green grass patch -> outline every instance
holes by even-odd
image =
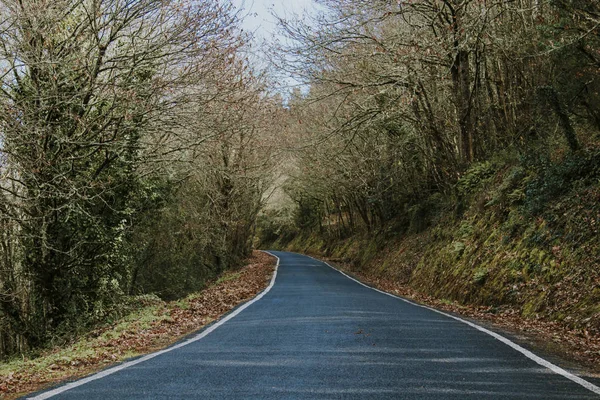
[[[241,276],[240,273],[228,273],[220,277],[216,282],[216,284],[221,284],[221,283],[237,279]]]

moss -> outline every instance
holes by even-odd
[[[510,306],[521,309],[523,316],[539,315],[550,320],[568,320],[573,327],[584,327],[600,332],[600,289],[598,285],[600,278],[600,185],[598,181],[590,186],[573,185],[573,189],[555,198],[545,198],[543,212],[534,215],[529,212],[526,204],[535,193],[525,190],[538,177],[523,167],[508,167],[494,175],[492,165],[482,166],[463,181],[464,197],[464,210],[458,218],[450,213],[440,216],[436,223],[421,232],[395,236],[392,242],[389,235],[356,235],[342,241],[328,238],[328,247],[337,258],[353,261],[359,268],[368,270],[379,277],[399,280],[428,295],[476,305]],[[480,197],[490,199],[483,207],[477,204]],[[312,251],[319,251],[314,240],[308,243]]]
[[[472,281],[474,284],[483,285],[485,282],[489,274],[489,270],[486,268],[481,268],[477,270],[476,270],[473,275]]]

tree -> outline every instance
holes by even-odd
[[[440,193],[446,198],[456,195],[453,186],[474,163],[494,157],[500,152],[528,155],[552,154],[559,140],[576,152],[581,146],[581,136],[597,126],[597,68],[595,55],[597,48],[597,7],[588,1],[552,1],[520,0],[512,2],[461,0],[424,0],[400,2],[353,0],[335,1],[321,0],[324,11],[315,17],[302,20],[279,20],[282,29],[289,39],[284,46],[276,46],[275,62],[282,71],[293,74],[310,88],[310,94],[292,107],[303,115],[302,125],[292,129],[300,144],[318,143],[319,149],[300,150],[291,191],[306,214],[307,197],[315,211],[326,210],[321,217],[325,223],[335,217],[338,234],[359,219],[368,230],[394,221],[401,227],[408,227],[433,194]]]
[[[249,70],[247,60],[231,56],[213,78],[204,81],[206,91],[214,93],[209,103],[189,104],[189,117],[170,145],[176,152],[178,162],[168,160],[161,163],[164,179],[175,182],[164,206],[148,215],[141,216],[141,226],[133,231],[134,262],[136,266],[132,287],[133,293],[154,292],[165,298],[175,298],[201,288],[207,280],[213,278],[226,269],[239,265],[240,259],[247,256],[251,249],[256,218],[263,205],[266,191],[270,184],[277,130],[272,121],[282,108],[276,99],[265,94],[265,79]],[[202,145],[188,146],[201,138]]]
[[[1,152],[12,173],[3,175],[4,220],[10,215],[18,233],[11,237],[23,259],[13,259],[12,271],[23,271],[22,287],[4,287],[5,294],[1,314],[9,328],[1,334],[19,338],[20,347],[43,344],[56,332],[72,330],[86,320],[97,318],[110,309],[129,282],[129,269],[121,247],[132,220],[139,209],[139,198],[144,186],[138,172],[143,164],[152,163],[148,156],[154,153],[147,146],[158,138],[168,142],[176,130],[178,113],[182,106],[202,96],[202,78],[237,49],[239,41],[234,32],[236,17],[231,8],[217,0],[200,2],[145,0],[79,0],[33,1],[3,0],[0,4],[2,12],[0,47],[3,69],[0,122],[3,136]]]

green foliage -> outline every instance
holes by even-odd
[[[243,257],[247,256],[250,248],[252,229],[260,203],[260,193],[253,186],[237,186],[243,182],[228,181],[228,187],[237,190],[223,193],[220,178],[212,182],[217,186],[206,186],[204,181],[189,179],[185,184],[174,190],[168,197],[163,207],[143,215],[143,222],[133,233],[131,238],[132,260],[134,267],[130,293],[154,293],[167,300],[176,299],[203,288],[206,281],[213,279],[227,269],[237,265]],[[219,195],[224,195],[223,201],[215,202]]]
[[[322,213],[320,203],[318,200],[305,197],[301,197],[296,200],[297,204],[297,209],[296,207],[294,218],[296,226],[301,230],[306,230],[311,231],[319,227],[322,219]]]
[[[460,258],[463,254],[466,248],[465,244],[462,242],[458,241],[452,243],[452,252],[454,252],[455,253],[457,258]]]
[[[483,285],[488,277],[489,273],[489,272],[486,268],[482,268],[476,270],[473,275],[473,280],[472,278],[473,283],[479,285]]]
[[[536,174],[534,178],[529,181],[525,187],[525,202],[524,206],[527,211],[532,214],[537,214],[543,211],[549,201],[558,198],[567,194],[574,188],[583,187],[596,183],[600,181],[600,151],[596,149],[594,150],[567,156],[563,161],[557,163],[550,160],[546,157],[530,157],[525,160],[527,167],[531,169]]]
[[[3,7],[0,43],[6,57],[0,99],[0,169],[0,357],[67,340],[97,324],[113,320],[127,311],[129,295],[153,293],[171,299],[198,289],[222,271],[233,266],[250,251],[254,223],[261,206],[270,164],[269,145],[258,145],[270,132],[265,116],[281,107],[264,93],[264,79],[253,74],[237,52],[242,43],[237,17],[230,6],[211,0],[188,4],[184,1],[159,2],[147,0],[129,2],[125,8],[118,0],[99,1],[22,2],[18,7]]]
[[[218,284],[229,281],[234,280],[236,280],[241,276],[240,273],[229,273],[224,275],[223,275],[214,283]]]
[[[471,165],[462,177],[458,181],[456,185],[457,191],[461,196],[468,196],[482,189],[484,185],[490,182],[496,171],[495,165],[489,161],[485,161]]]
[[[292,241],[298,232],[295,222],[296,213],[292,209],[286,208],[280,209],[268,209],[259,215],[257,221],[257,235],[259,242],[256,247],[261,248],[270,248],[278,243],[283,244],[287,244]]]

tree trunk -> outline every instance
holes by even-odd
[[[453,83],[455,94],[456,107],[458,112],[459,122],[459,154],[460,160],[464,163],[471,163],[474,159],[474,125],[473,116],[471,112],[471,83],[469,59],[469,52],[465,50],[458,50],[451,69]]]

